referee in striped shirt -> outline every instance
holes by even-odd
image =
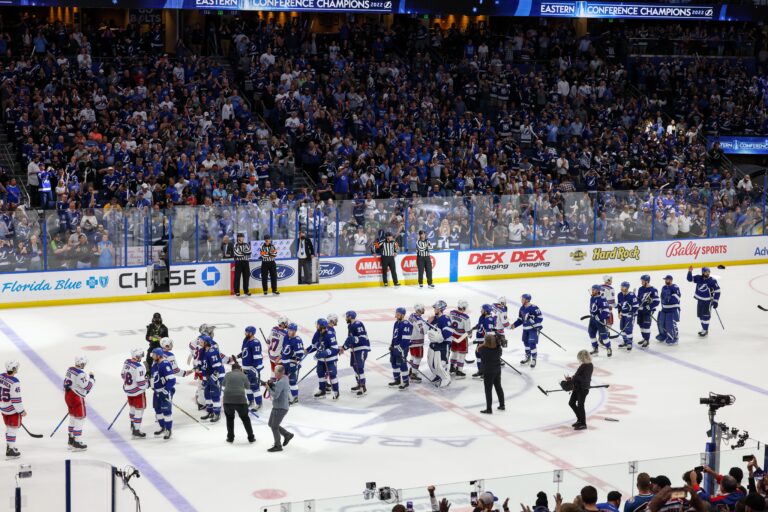
[[[400,286],[397,275],[396,269],[395,258],[399,248],[397,242],[393,240],[393,236],[391,232],[387,232],[384,240],[379,243],[379,248],[381,256],[382,277],[385,288],[388,284],[388,277],[387,273],[388,269],[391,271],[393,283],[396,288]]]
[[[433,245],[426,239],[426,235],[424,231],[420,229],[417,244],[417,257],[418,279],[419,287],[423,289],[423,279],[425,271],[429,288],[434,288],[432,277],[432,263],[430,253]]]
[[[237,233],[237,241],[234,247],[233,251],[235,263],[234,282],[235,296],[240,296],[240,284],[242,278],[242,287],[246,296],[250,296],[249,288],[250,270],[249,262],[251,255],[251,249],[250,244],[245,241],[243,233]]]

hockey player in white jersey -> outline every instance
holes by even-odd
[[[272,371],[274,374],[275,367],[280,363],[284,340],[288,338],[287,327],[291,321],[285,316],[280,316],[277,320],[278,324],[271,330],[268,341],[269,342],[268,353]]]
[[[418,383],[422,380],[419,374],[419,369],[424,353],[424,341],[429,328],[426,321],[423,317],[425,310],[425,306],[420,303],[414,304],[414,312],[409,316],[408,320],[413,327],[409,352],[411,357],[410,362],[410,370],[409,377],[410,381]]]
[[[190,353],[187,359],[187,363],[194,369],[184,371],[181,376],[186,376],[190,374],[194,374],[194,380],[197,384],[195,392],[195,400],[198,410],[203,410],[206,406],[204,395],[203,375],[200,369],[204,350],[203,342],[201,336],[211,336],[214,331],[214,327],[204,323],[199,326],[199,333],[189,344]]]
[[[5,373],[0,374],[0,408],[6,428],[6,457],[11,458],[18,458],[20,453],[16,446],[16,437],[18,429],[21,425],[23,417],[27,415],[23,405],[19,380],[16,376],[19,369],[20,363],[15,360],[10,360],[5,363]]]
[[[144,350],[136,348],[131,351],[131,357],[125,360],[121,373],[123,384],[123,390],[127,397],[132,436],[138,438],[143,438],[147,435],[141,431],[142,418],[147,405],[145,391],[148,387],[148,382],[146,374],[146,367],[143,362],[144,354]]]
[[[612,279],[613,279],[611,275],[604,275],[603,278],[604,283],[602,285],[602,295],[606,302],[608,306],[609,310],[609,315],[607,321],[607,325],[613,325],[614,321],[613,311],[616,305],[616,294],[615,290],[612,285]]]
[[[67,370],[63,383],[63,387],[65,391],[65,402],[68,408],[69,418],[69,430],[68,443],[70,448],[79,451],[85,450],[87,446],[81,442],[83,427],[86,416],[86,406],[85,399],[94,386],[95,380],[93,373],[86,374],[84,369],[88,361],[85,356],[77,356],[74,361],[74,365]]]
[[[432,372],[435,376],[433,383],[439,387],[445,387],[450,385],[451,378],[447,368],[449,346],[453,336],[453,330],[451,327],[449,316],[445,315],[446,303],[442,300],[437,300],[433,306],[434,310],[434,315],[429,323],[434,327],[427,333],[430,340],[428,358],[428,363]]]
[[[493,313],[496,318],[496,327],[495,327],[497,334],[504,335],[504,330],[509,329],[511,325],[508,316],[508,311],[507,300],[505,296],[500,296],[493,305]]]
[[[468,351],[468,339],[471,328],[471,322],[467,312],[468,304],[466,300],[459,300],[457,304],[457,309],[452,310],[449,315],[451,328],[453,331],[451,342],[450,374],[457,379],[463,379],[467,375],[463,372],[465,359]]]
[[[181,371],[177,363],[176,357],[171,351],[173,348],[173,341],[170,337],[165,337],[160,340],[160,345],[164,353],[165,359],[171,366],[174,375],[177,375],[181,373]]]

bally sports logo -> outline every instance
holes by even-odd
[[[681,242],[677,241],[668,245],[666,252],[666,257],[684,257],[689,258],[693,257],[694,260],[698,259],[699,255],[714,255],[727,254],[728,250],[728,245],[701,245],[695,241],[690,241],[685,245]]]
[[[335,277],[342,274],[344,272],[344,268],[341,264],[334,262],[320,262],[319,267],[319,279],[327,279]]]
[[[467,264],[475,266],[476,270],[504,270],[509,268],[511,264],[515,264],[519,268],[529,268],[546,267],[550,266],[550,262],[546,261],[546,250],[531,249],[529,250],[495,251],[493,252],[471,253]]]
[[[362,276],[371,275],[381,274],[382,269],[381,262],[379,257],[364,257],[357,260],[355,267],[358,274]]]
[[[403,272],[408,273],[418,273],[417,258],[415,255],[407,256],[402,259],[400,265]],[[430,259],[434,270],[436,266],[436,260],[434,256],[430,255]]]
[[[292,267],[285,265],[278,264],[276,267],[277,280],[280,281],[287,279],[294,275],[295,271]],[[258,267],[251,270],[251,277],[256,280],[261,280],[261,267]]]

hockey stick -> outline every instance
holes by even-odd
[[[297,385],[300,383],[307,377],[314,372],[318,365],[316,363],[315,366],[311,369],[302,377],[297,381]]]
[[[541,387],[541,386],[537,386],[540,391],[547,397],[549,393],[560,392],[564,392],[567,391],[562,389],[546,390]],[[591,386],[587,389],[604,388],[608,388],[611,386],[607,384],[604,385],[601,385]]]
[[[185,410],[173,402],[171,402],[173,406],[204,428],[207,430],[211,430],[207,426],[200,421]]]
[[[49,437],[53,437],[53,436],[61,426],[66,419],[69,415],[69,413],[66,413],[65,415],[52,432]]]
[[[621,336],[621,333],[612,327],[607,324],[602,322],[597,322],[601,325],[607,328],[607,329],[617,334],[610,336],[609,334],[609,339],[615,339]],[[586,315],[581,317],[580,316],[580,320],[590,319],[592,315]]]
[[[725,330],[724,325],[717,309],[718,308],[714,308],[712,306],[714,299],[714,294],[711,288],[710,291],[710,312],[713,308],[720,323],[722,329]]]
[[[522,376],[522,373],[517,369],[505,360],[502,358],[500,358],[501,361],[515,371],[518,375]]]
[[[762,311],[764,311],[768,312],[768,309],[760,305],[756,305],[758,306],[756,307]]]
[[[269,343],[261,328],[262,327],[259,327],[259,331],[262,336],[262,337],[266,345],[269,346]]]
[[[120,409],[111,424],[109,425],[107,430],[109,431],[118,419],[127,405],[128,404],[127,400]]]
[[[552,342],[557,346],[563,350],[564,351],[568,351],[553,339],[546,334],[541,330],[539,330],[539,333]]]
[[[43,435],[41,434],[35,434],[31,433],[23,423],[21,423],[21,426],[23,429],[30,437],[35,438],[43,438]]]

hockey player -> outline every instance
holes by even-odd
[[[507,300],[505,296],[500,296],[493,305],[493,313],[497,320],[496,330],[497,334],[504,334],[504,329],[510,328],[511,325],[508,319],[508,311]]]
[[[718,308],[721,291],[717,280],[711,277],[709,267],[702,267],[701,275],[693,276],[693,266],[688,269],[687,281],[695,283],[696,288],[694,297],[697,301],[697,316],[700,320],[703,329],[697,334],[701,337],[707,337],[711,315],[711,310]]]
[[[614,321],[613,310],[616,304],[616,296],[615,291],[612,285],[613,279],[611,275],[604,275],[603,277],[602,294],[608,306],[609,310],[609,316],[606,325],[613,325]]]
[[[467,300],[459,300],[457,303],[457,309],[452,310],[449,315],[451,326],[453,333],[451,343],[451,350],[450,369],[449,373],[457,379],[462,379],[466,377],[463,371],[465,358],[468,351],[468,338],[471,328],[471,323],[469,317],[466,312],[468,305]]]
[[[356,319],[357,315],[355,311],[351,310],[345,313],[345,317],[348,327],[348,334],[344,344],[339,353],[342,354],[347,350],[351,351],[350,362],[356,377],[356,385],[350,389],[355,392],[357,397],[363,397],[367,392],[365,373],[365,363],[370,350],[370,343],[365,326],[362,322]]]
[[[262,396],[260,392],[260,373],[263,369],[262,344],[256,336],[256,328],[252,326],[245,327],[245,336],[242,343],[240,355],[243,371],[249,382],[249,388],[246,392],[249,408],[254,411],[258,411],[262,405]]]
[[[82,429],[86,415],[86,409],[85,398],[91,391],[95,382],[95,378],[92,372],[87,374],[84,369],[88,362],[86,357],[81,355],[76,357],[73,365],[67,371],[63,382],[63,386],[65,391],[65,403],[67,404],[69,415],[69,425],[68,429],[69,433],[68,443],[71,449],[79,451],[85,450],[88,446],[80,442],[82,434]]]
[[[277,318],[278,325],[272,328],[269,338],[268,354],[270,361],[271,369],[274,375],[274,369],[280,362],[280,355],[282,352],[284,342],[287,336],[287,327],[290,321],[286,316],[281,316]]]
[[[521,326],[523,327],[522,340],[525,347],[525,358],[519,363],[523,365],[530,363],[530,368],[535,368],[537,364],[537,348],[539,332],[542,328],[543,317],[541,309],[531,303],[532,296],[526,293],[521,296],[521,305],[519,312],[518,319],[512,324],[511,329]]]
[[[494,307],[488,303],[481,306],[481,314],[475,327],[475,338],[473,342],[475,345],[475,353],[478,371],[471,376],[478,379],[482,378],[483,372],[479,349],[478,348],[484,341],[486,334],[496,334],[499,323],[498,317],[494,315]]]
[[[204,382],[204,395],[206,403],[206,410],[207,414],[200,419],[209,420],[213,423],[219,421],[221,412],[221,384],[224,378],[225,370],[216,342],[209,335],[201,335],[204,346],[204,350],[201,362],[201,366]]]
[[[433,318],[428,322],[435,327],[428,332],[429,341],[430,339],[428,358],[428,363],[432,372],[435,376],[432,382],[440,387],[444,387],[450,385],[451,379],[450,375],[446,368],[448,356],[447,352],[453,335],[453,330],[448,316],[444,314],[447,305],[443,300],[439,300],[433,304],[434,314]]]
[[[405,320],[406,309],[402,307],[397,307],[395,314],[396,321],[394,322],[392,341],[389,349],[390,353],[390,362],[392,367],[394,380],[388,384],[391,387],[397,387],[401,390],[406,390],[409,386],[409,375],[407,361],[407,355],[410,348],[410,343],[413,327],[411,323]]]
[[[151,368],[151,378],[153,393],[153,406],[160,429],[153,434],[157,436],[163,435],[163,439],[167,440],[171,438],[173,425],[172,416],[172,401],[175,390],[176,378],[171,365],[166,359],[163,351],[160,347],[152,351],[152,357],[154,362]]]
[[[418,383],[422,380],[418,373],[423,354],[424,339],[429,328],[427,323],[423,316],[425,312],[425,306],[420,303],[414,304],[414,312],[409,316],[408,321],[413,326],[410,348],[410,364],[409,379],[414,382]]]
[[[657,340],[672,345],[677,344],[679,335],[677,324],[680,319],[680,302],[681,294],[678,286],[673,283],[673,278],[670,274],[664,277],[665,284],[662,288],[660,296],[661,311],[658,316],[658,322],[659,333],[656,337]]]
[[[313,336],[312,345],[307,351],[308,354],[316,351],[315,358],[317,361],[317,368],[316,370],[319,381],[319,390],[313,395],[317,399],[325,398],[328,383],[331,383],[332,393],[332,398],[336,401],[339,397],[339,388],[337,374],[338,346],[334,331],[329,329],[328,321],[323,318],[319,318],[316,324],[317,330]]]
[[[298,326],[294,323],[289,323],[287,327],[288,336],[283,344],[283,351],[281,355],[281,364],[285,367],[285,372],[289,380],[291,398],[289,405],[297,404],[299,391],[298,386],[298,379],[302,361],[304,357],[305,353],[303,341],[298,335]]]
[[[177,363],[176,357],[171,351],[173,348],[173,341],[170,337],[165,337],[160,340],[160,347],[163,349],[165,360],[169,362],[173,371],[174,375],[180,374],[181,371]]]
[[[143,414],[146,407],[146,400],[145,391],[148,387],[146,369],[142,361],[144,357],[144,350],[136,348],[130,351],[131,357],[125,360],[122,370],[121,375],[123,382],[123,390],[127,397],[132,437],[141,438],[147,437],[145,433],[141,432],[141,427]]]
[[[600,343],[607,349],[608,358],[612,356],[612,352],[607,327],[607,322],[610,314],[608,305],[603,293],[603,285],[596,284],[591,287],[590,310],[590,317],[588,329],[588,334],[590,338],[592,347],[591,355],[598,355]]]
[[[187,370],[182,373],[182,377],[194,372],[194,379],[197,383],[195,399],[199,411],[206,407],[203,377],[201,369],[202,365],[202,360],[205,350],[202,338],[203,335],[212,337],[214,331],[214,327],[204,323],[200,325],[198,336],[193,340],[189,344],[190,353],[187,360],[188,364],[192,364],[193,370]]]
[[[650,275],[645,274],[641,276],[641,285],[638,289],[637,296],[638,303],[637,322],[641,332],[642,340],[639,344],[644,348],[648,347],[651,333],[651,326],[653,319],[653,314],[659,305],[659,298],[657,289],[650,285]]]
[[[6,428],[6,457],[11,458],[18,458],[20,454],[19,450],[15,447],[16,443],[16,434],[22,422],[22,418],[27,415],[22,402],[20,383],[16,375],[20,366],[19,361],[11,360],[5,363],[5,373],[0,374],[0,408]]]
[[[633,344],[633,333],[634,319],[638,311],[638,301],[635,293],[629,290],[630,286],[630,282],[624,281],[621,285],[620,291],[617,297],[617,308],[620,319],[620,331],[624,342],[618,345],[619,348],[626,348],[627,351],[631,351]]]

